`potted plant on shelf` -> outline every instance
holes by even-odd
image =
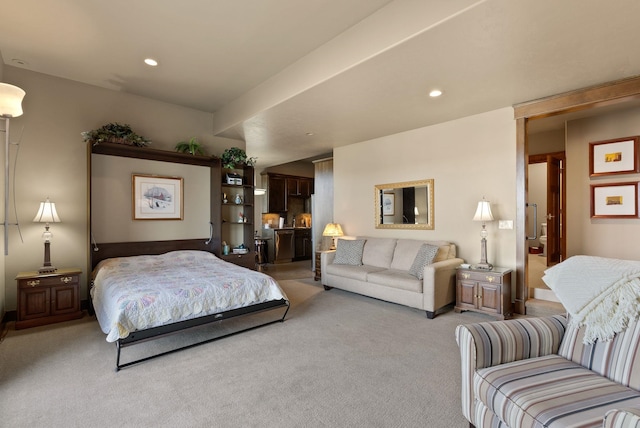
[[[204,151],[201,146],[201,144],[197,141],[196,137],[192,137],[188,142],[182,141],[176,144],[175,148],[177,152],[184,153],[189,153],[192,155],[205,155]]]
[[[233,169],[242,164],[249,166],[253,166],[256,161],[256,157],[247,157],[246,153],[244,150],[237,147],[232,147],[224,151],[221,157],[222,164],[223,168]]]
[[[84,141],[89,142],[95,145],[101,143],[105,142],[144,147],[151,143],[149,140],[135,133],[128,124],[109,123],[97,129],[89,131],[85,131],[80,134],[83,136]]]

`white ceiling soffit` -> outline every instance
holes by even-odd
[[[640,74],[640,56],[634,54],[637,45],[633,18],[640,13],[640,2],[616,1],[612,3],[567,1],[562,2],[493,0],[475,3],[449,19],[429,21],[425,31],[417,31],[407,40],[353,65],[340,73],[327,73],[328,78],[280,103],[267,107],[252,115],[245,111],[246,119],[221,134],[247,139],[247,150],[268,164],[282,159],[291,160],[328,152],[333,148],[462,117],[592,85]],[[251,95],[268,93],[269,88],[258,87],[222,110],[237,108],[234,103],[243,102],[248,106],[258,106],[250,100]],[[440,99],[430,99],[427,92],[435,86],[446,92]],[[291,79],[288,68],[268,82]],[[327,49],[332,42],[349,35],[344,34],[318,50]],[[411,16],[424,16],[415,9]],[[377,12],[381,14],[390,9],[391,5]]]

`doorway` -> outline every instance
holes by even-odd
[[[564,230],[566,230],[566,199],[565,195],[566,189],[564,175],[566,159],[564,152],[559,152],[530,155],[528,159],[528,203],[532,208],[533,212],[528,213],[527,221],[528,239],[528,258],[529,266],[527,280],[527,285],[530,289],[529,297],[545,299],[548,288],[541,279],[545,270],[566,258],[566,242]]]
[[[516,121],[516,226],[516,280],[514,294],[514,312],[518,314],[526,314],[525,304],[528,298],[527,276],[528,272],[527,233],[527,171],[530,139],[528,131],[529,125],[538,121],[543,122],[558,120],[566,121],[570,117],[594,116],[600,111],[623,108],[640,100],[640,76],[636,76],[558,95],[524,103],[514,106],[514,117]],[[562,218],[565,230],[566,228],[566,218]]]

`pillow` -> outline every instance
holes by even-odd
[[[432,263],[438,251],[439,247],[434,245],[426,244],[422,244],[415,258],[409,271],[410,274],[421,280],[423,279],[425,266]]]
[[[357,266],[362,265],[362,257],[364,245],[366,240],[357,239],[355,240],[339,239],[336,250],[336,254],[333,262],[334,264],[351,265]]]

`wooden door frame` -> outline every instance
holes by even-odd
[[[565,174],[566,158],[565,151],[545,153],[528,156],[528,165],[540,163],[549,163],[549,158],[553,157],[561,159],[562,163],[562,170],[559,172],[562,178],[561,185],[561,190],[560,207],[558,212],[554,212],[560,219],[560,223],[565,233],[561,234],[559,238],[559,247],[561,260],[566,259],[566,179]],[[549,189],[550,183],[547,181],[547,186],[546,193],[549,194]],[[547,264],[549,256],[547,252]],[[549,210],[547,202],[547,211]],[[544,214],[546,218],[547,213]],[[561,233],[558,230],[557,233]]]
[[[516,245],[516,279],[514,312],[518,314],[526,314],[525,303],[528,298],[528,290],[526,279],[528,274],[526,230],[526,204],[528,197],[528,143],[527,126],[529,121],[584,110],[622,103],[627,101],[640,99],[640,76],[629,78],[553,96],[520,104],[514,105],[514,118],[516,122]],[[565,228],[565,242],[567,237]]]

